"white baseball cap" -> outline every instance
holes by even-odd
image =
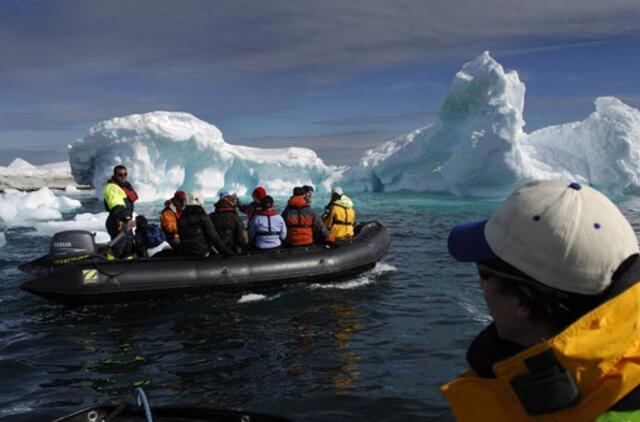
[[[337,195],[342,195],[343,193],[342,187],[336,186],[332,188],[332,193],[339,194]]]
[[[488,220],[458,225],[450,233],[448,244],[451,255],[459,261],[476,262],[499,258],[546,286],[568,292],[590,295],[596,295],[602,292],[610,285],[613,274],[627,258],[639,252],[638,243],[634,230],[618,208],[605,196],[591,187],[557,181],[539,181],[526,184],[515,190],[499,207]]]
[[[197,205],[202,206],[203,206],[204,201],[201,193],[199,192],[189,192],[187,195],[186,201],[186,205],[191,206]]]

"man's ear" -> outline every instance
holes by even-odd
[[[522,321],[530,319],[531,311],[528,305],[523,302],[520,298],[514,298],[515,301],[516,299],[515,308],[515,313],[516,319],[517,319]]]

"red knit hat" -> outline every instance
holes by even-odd
[[[252,193],[252,196],[255,200],[260,201],[266,196],[267,196],[267,193],[264,187],[259,186],[255,188]]]
[[[183,191],[176,191],[174,195],[174,198],[180,202],[184,202],[186,198],[186,193]]]

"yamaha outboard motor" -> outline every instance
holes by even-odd
[[[22,271],[35,276],[39,276],[53,270],[57,267],[90,258],[98,254],[93,233],[81,230],[71,230],[57,233],[53,236],[48,254],[29,262],[20,264],[18,268]]]
[[[94,237],[94,235],[90,232],[82,230],[71,230],[57,233],[53,236],[50,247],[49,256],[54,260],[62,258],[93,255],[97,253]]]

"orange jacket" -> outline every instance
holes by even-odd
[[[179,238],[177,223],[180,216],[180,212],[175,205],[170,199],[165,202],[165,207],[160,215],[160,219],[161,227],[168,241],[174,240],[178,240]]]
[[[286,242],[292,246],[304,246],[314,244],[314,233],[324,241],[331,242],[335,242],[335,238],[328,231],[321,221],[310,208],[308,202],[304,196],[292,196],[288,202],[287,208],[283,211],[282,216],[287,226],[287,235]]]

